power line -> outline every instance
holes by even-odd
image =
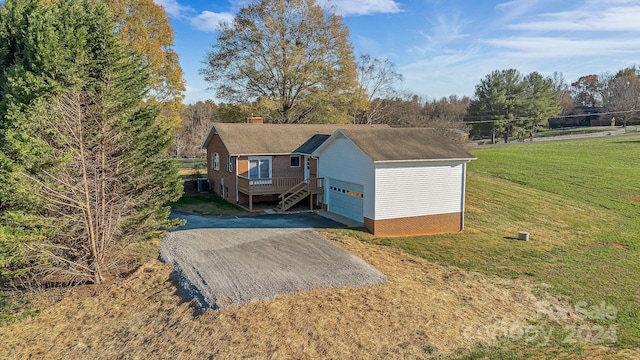
[[[629,113],[636,113],[640,112],[640,109],[638,110],[615,111],[605,112],[589,113],[583,114],[569,115],[565,115],[550,117],[547,119],[557,119],[567,118],[586,117],[590,116],[611,115]],[[526,117],[519,117],[517,118],[509,119],[487,120],[479,120],[465,121],[465,123],[473,124],[474,123],[484,123],[507,122],[513,122],[520,121],[535,120],[534,118]],[[487,117],[491,115],[485,115],[480,117]]]

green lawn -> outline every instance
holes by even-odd
[[[432,261],[505,277],[524,278],[549,285],[549,291],[570,296],[575,304],[582,301],[590,305],[604,304],[615,306],[617,313],[614,320],[603,320],[596,323],[609,328],[614,325],[617,330],[617,348],[640,348],[640,218],[640,136],[564,142],[521,144],[477,150],[472,153],[479,159],[468,164],[466,230],[463,234],[388,239],[384,239],[353,231],[351,235],[366,241],[400,248]],[[512,240],[519,230],[531,232],[531,242]]]
[[[248,213],[247,211],[224,200],[215,194],[210,193],[204,194],[183,195],[177,202],[170,204],[171,208],[175,210],[206,215],[223,216],[243,215]]]

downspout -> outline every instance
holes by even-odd
[[[464,230],[465,207],[466,191],[466,163],[467,162],[463,163],[462,190],[462,199],[461,220],[461,228],[460,232]]]
[[[320,161],[319,157],[315,157],[310,155],[311,160],[312,159],[316,159],[316,178],[319,178],[319,161]],[[325,204],[325,196],[326,184],[324,180],[323,181],[322,183],[323,187],[323,194],[322,192],[323,198],[321,199],[323,199],[322,203]],[[316,206],[318,206],[320,202],[318,196],[316,196]]]
[[[238,180],[238,158],[236,155],[235,160],[234,170],[236,179],[235,180],[235,190],[236,204],[239,204],[239,199]]]

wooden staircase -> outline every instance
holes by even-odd
[[[278,204],[275,209],[278,212],[285,212],[293,206],[297,204],[301,201],[313,194],[311,185],[312,183],[311,179],[306,179],[278,196],[280,200]],[[311,203],[310,206],[314,206]]]

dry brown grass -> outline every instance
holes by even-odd
[[[464,337],[464,328],[506,324],[525,324],[536,316],[536,298],[533,286],[518,280],[507,280],[434,264],[396,249],[363,243],[349,237],[337,238],[332,235],[337,243],[374,266],[388,276],[386,284],[359,288],[321,289],[280,297],[271,301],[256,302],[221,311],[211,311],[197,316],[190,304],[182,300],[170,278],[171,267],[151,260],[129,278],[95,296],[75,294],[44,310],[40,315],[0,328],[0,358],[18,359],[35,358],[105,358],[146,359],[261,358],[279,359],[294,358],[384,358],[427,357],[451,354],[457,349],[490,344],[493,339],[475,340]]]

